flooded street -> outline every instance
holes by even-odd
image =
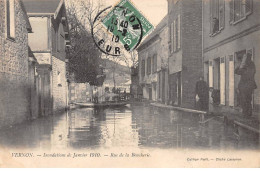
[[[124,108],[110,109],[76,108],[62,114],[58,114],[23,123],[1,131],[0,136],[0,145],[13,148],[43,149],[47,150],[58,149],[72,149],[79,150],[83,149],[114,148],[120,147],[125,148],[144,148],[177,149],[218,149],[222,150],[229,149],[259,149],[258,136],[246,131],[238,138],[234,133],[234,128],[223,125],[223,118],[219,117],[208,117],[205,124],[199,124],[200,119],[198,114],[187,113],[178,111],[172,111],[161,109],[145,104],[140,104],[136,105],[128,105]]]

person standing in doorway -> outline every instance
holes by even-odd
[[[199,99],[198,101],[199,107],[200,110],[207,111],[208,109],[209,93],[209,88],[207,84],[203,79],[203,77],[201,77],[200,77],[198,82],[197,80],[195,91],[196,97],[200,98]]]
[[[252,114],[252,103],[251,105],[252,99],[252,95],[255,88],[256,90],[257,86],[254,77],[256,71],[254,62],[251,60],[252,56],[251,52],[247,54],[244,54],[244,55],[240,64],[235,70],[235,74],[240,75],[240,80],[238,85],[239,97],[240,98],[239,101],[242,108],[242,113],[243,113],[245,117],[250,117]]]

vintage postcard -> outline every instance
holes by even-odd
[[[52,167],[67,168],[205,168],[260,168],[259,122],[260,116],[260,0],[0,0],[0,168],[48,168]]]

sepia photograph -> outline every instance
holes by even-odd
[[[260,168],[260,163],[260,42],[260,0],[0,0],[0,168]]]

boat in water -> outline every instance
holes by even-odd
[[[93,103],[93,102],[77,103],[72,103],[75,105],[79,107],[97,108],[103,108],[107,107],[105,108],[114,107],[122,107],[127,105],[128,104],[130,103],[127,101],[122,101],[114,102],[108,101],[110,102]]]

